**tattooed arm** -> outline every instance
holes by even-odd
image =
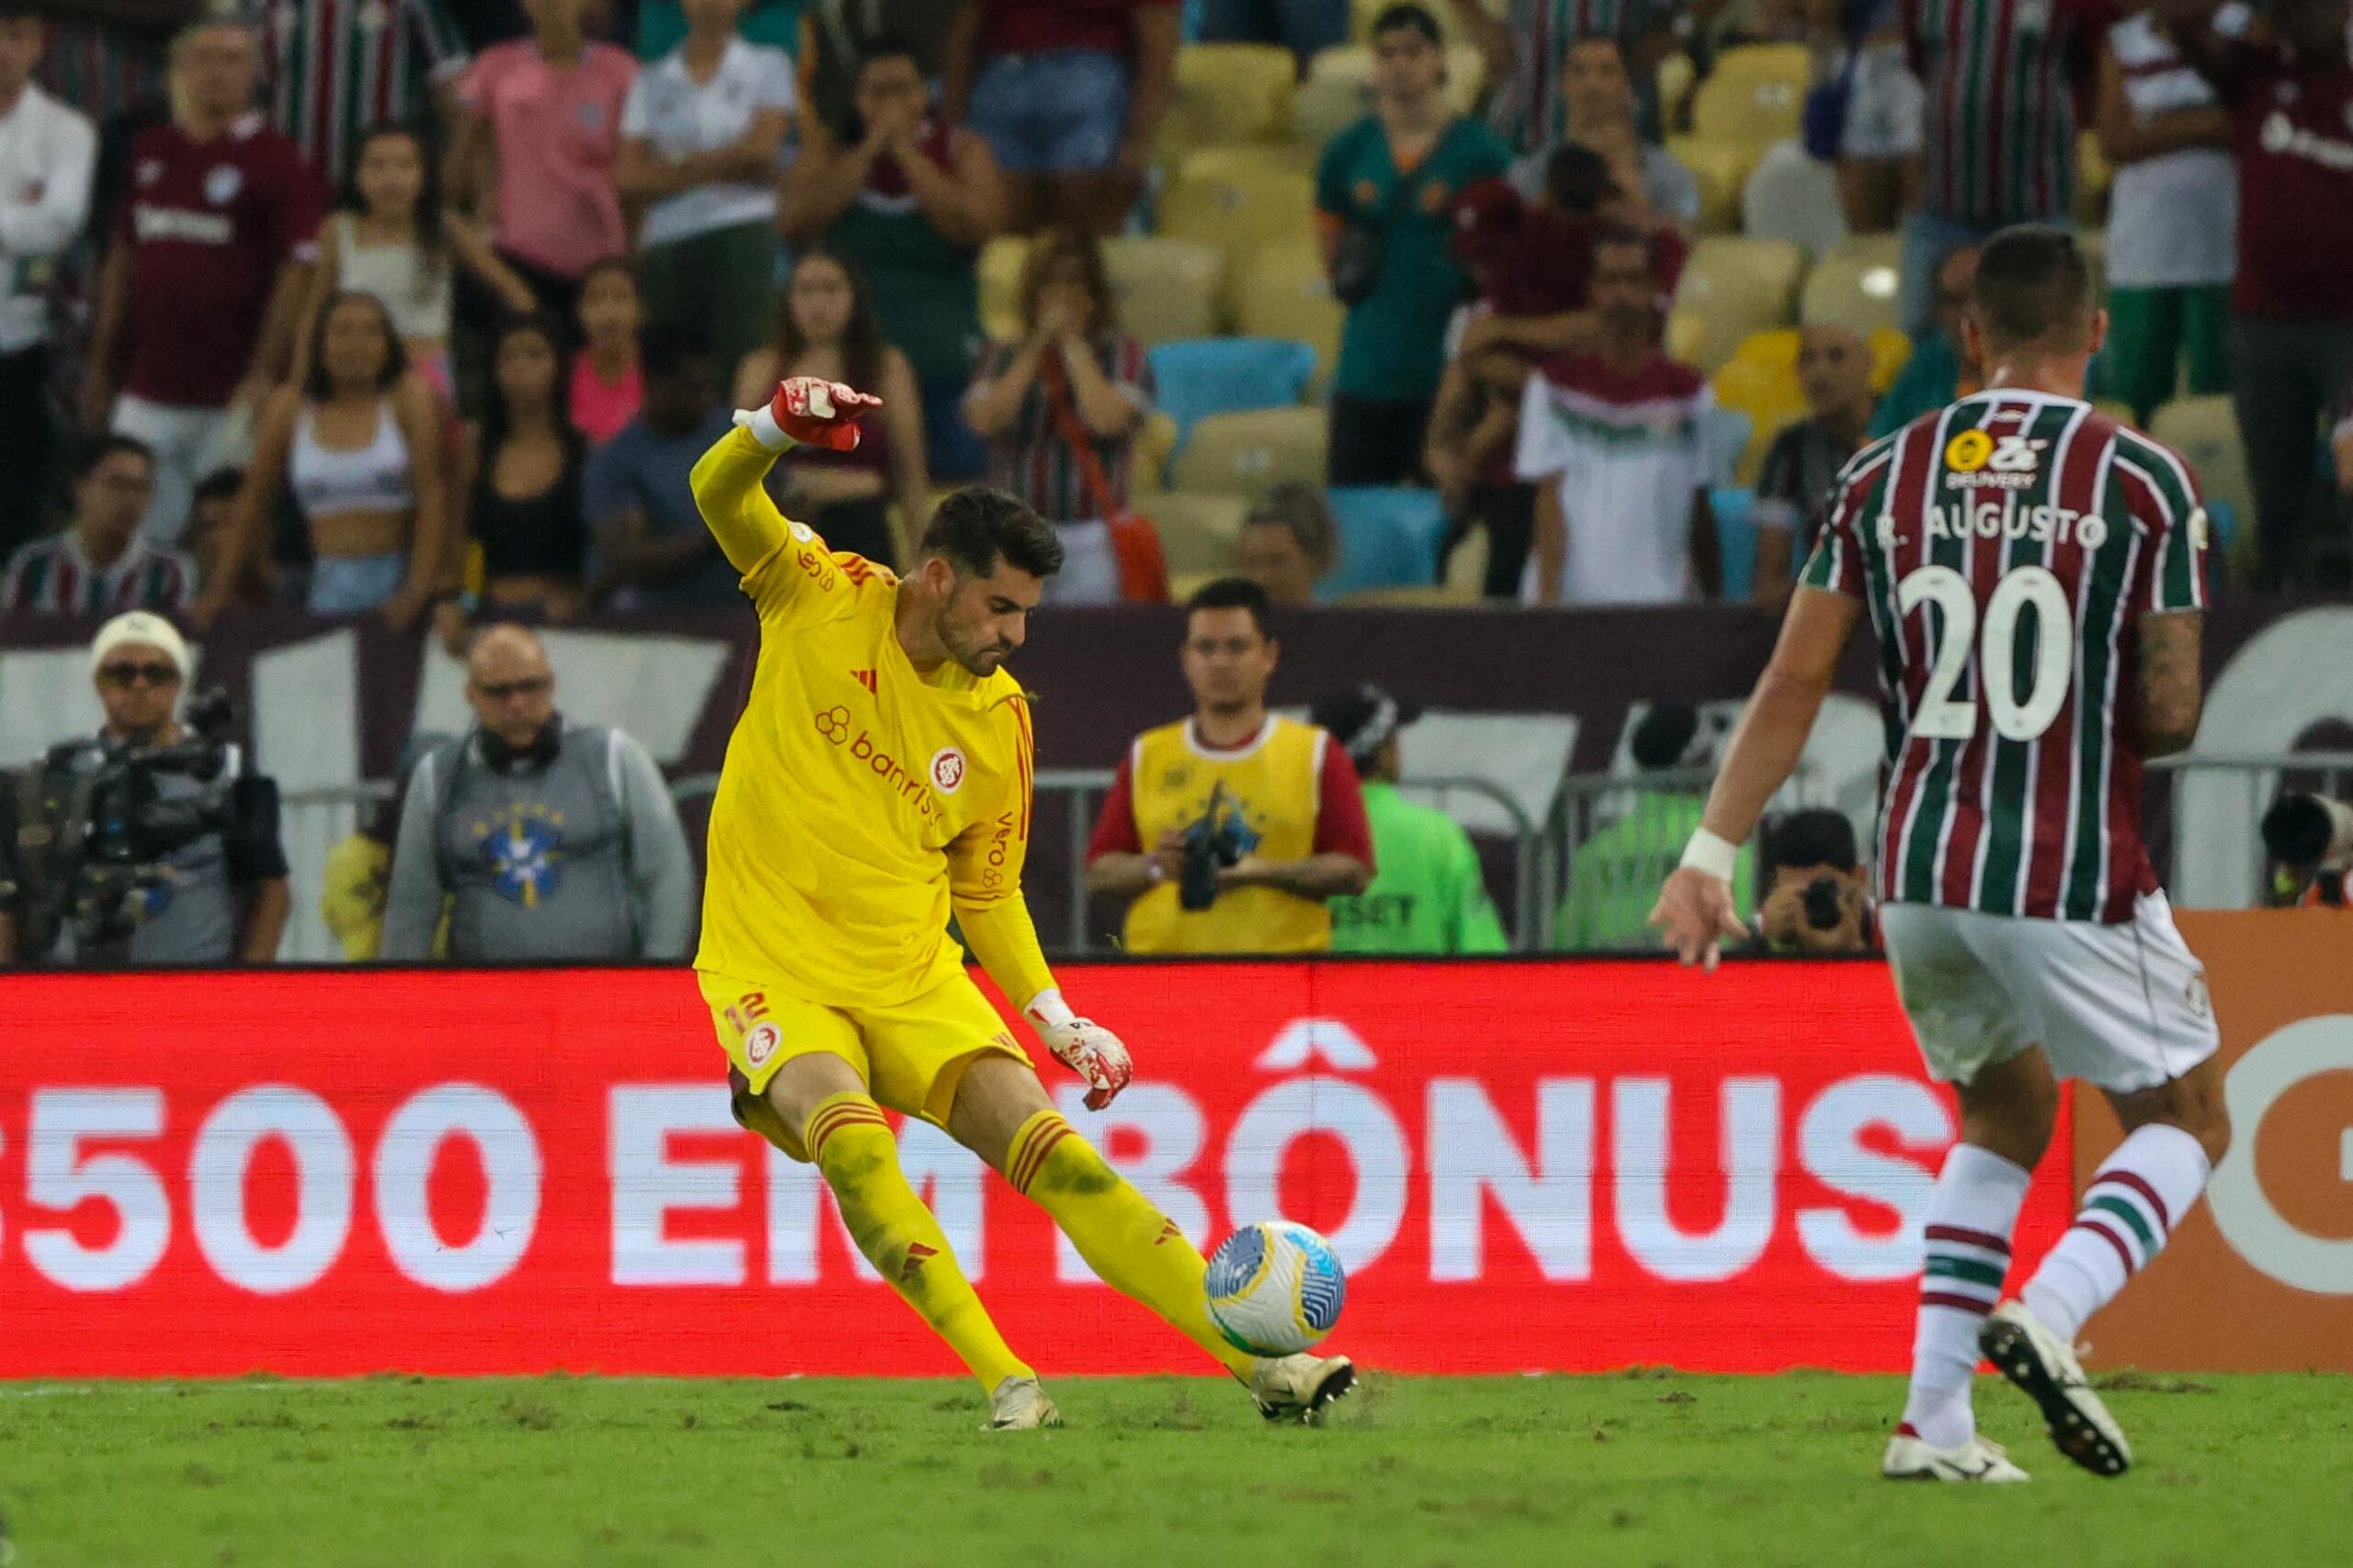
[[[2139,710],[2143,755],[2152,758],[2186,751],[2194,742],[2202,710],[2200,647],[2203,612],[2182,611],[2144,616],[2139,622]]]

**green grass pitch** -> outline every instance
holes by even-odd
[[[913,1565],[1249,1563],[1768,1565],[1885,1564],[1891,1568],[2346,1563],[2353,1554],[2353,1379],[2287,1376],[2108,1379],[2109,1403],[2135,1443],[2137,1469],[2116,1482],[2078,1473],[2050,1449],[2027,1403],[1994,1379],[1980,1380],[1981,1418],[2037,1478],[2023,1489],[1892,1485],[1875,1476],[1901,1381],[1814,1374],[1737,1380],[1636,1371],[1585,1378],[1368,1378],[1323,1431],[1267,1428],[1232,1384],[1194,1379],[1053,1380],[1069,1426],[1058,1432],[983,1435],[978,1392],[967,1383],[909,1381],[548,1379],[0,1384],[0,1499],[20,1568],[250,1565]]]

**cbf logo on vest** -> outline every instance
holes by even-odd
[[[563,876],[564,813],[543,805],[517,805],[505,821],[481,819],[472,825],[482,857],[493,874],[493,886],[501,897],[524,908],[536,908],[561,887]]]

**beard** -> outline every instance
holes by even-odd
[[[984,640],[959,624],[944,611],[936,623],[936,631],[941,643],[958,665],[974,676],[984,677],[1000,669],[1012,651],[1011,646],[1004,642]]]

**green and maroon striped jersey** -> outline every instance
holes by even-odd
[[[2138,733],[2136,626],[2143,616],[2203,609],[2207,522],[2197,482],[2177,454],[2075,399],[1996,388],[1963,399],[1864,448],[1838,476],[1830,519],[1802,576],[1807,585],[1862,598],[1880,641],[1886,755],[1876,860],[1881,899],[2040,918],[2122,922],[2156,881],[2139,833],[2143,762]]]
[[[448,0],[267,0],[256,9],[264,37],[274,126],[298,144],[330,185],[343,180],[362,133],[374,126],[420,119],[428,107],[426,89],[431,78],[463,63],[466,52]]]
[[[2067,216],[2074,196],[2077,136],[2076,93],[2086,82],[2111,16],[2102,0],[1904,0],[1904,26],[1913,62],[1925,88],[1923,207],[1936,217],[1987,225]]]
[[[1656,0],[1509,0],[1504,21],[1512,41],[1514,64],[1511,77],[1495,86],[1488,112],[1489,125],[1516,154],[1541,151],[1557,144],[1565,135],[1567,111],[1560,88],[1561,62],[1569,43],[1583,37],[1613,36],[1631,51],[1635,41],[1664,25],[1672,7]]]

